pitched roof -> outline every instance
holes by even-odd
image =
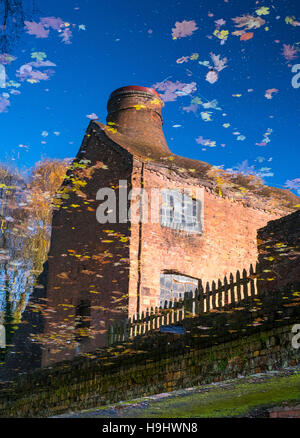
[[[268,208],[272,207],[290,211],[294,211],[300,208],[300,198],[287,189],[276,188],[266,185],[256,177],[249,175],[237,174],[233,175],[226,171],[203,161],[188,158],[177,155],[165,149],[154,146],[146,139],[137,141],[132,137],[126,136],[115,129],[98,121],[92,121],[89,128],[96,129],[109,139],[130,153],[134,157],[143,162],[149,162],[158,163],[177,173],[182,177],[187,176],[199,180],[199,185],[205,185],[215,189],[219,193],[226,195],[232,195],[237,194],[239,199],[243,198],[246,199],[253,196],[259,199],[258,208],[265,203]]]

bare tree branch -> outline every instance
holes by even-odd
[[[24,0],[0,0],[0,53],[7,53],[16,43],[20,36],[24,31],[24,21],[31,18],[37,11],[37,8],[35,0],[31,0],[31,2]]]

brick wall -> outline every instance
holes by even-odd
[[[115,190],[117,205],[119,201],[118,193],[119,179],[125,180],[130,188],[132,169],[132,156],[108,140],[104,143],[101,137],[94,136],[91,126],[87,133],[74,165],[60,191],[63,197],[63,202],[59,210],[54,212],[52,227],[51,245],[46,266],[23,317],[22,322],[13,341],[14,345],[11,349],[6,360],[8,368],[25,372],[34,367],[46,366],[53,362],[71,358],[79,352],[92,351],[105,344],[107,326],[114,320],[122,320],[128,316],[128,282],[130,223],[100,224],[96,218],[96,211],[100,203],[96,198],[97,191],[104,187],[111,187]],[[82,302],[90,302],[90,337],[77,344],[74,336],[76,324],[76,308]],[[85,165],[80,163],[81,158],[88,163]]]
[[[160,275],[163,271],[173,271],[184,275],[201,279],[204,283],[219,279],[223,280],[225,275],[228,275],[244,268],[249,269],[251,263],[255,266],[258,257],[257,242],[257,230],[266,225],[268,221],[280,217],[282,213],[256,209],[252,206],[246,206],[240,201],[234,201],[216,194],[202,186],[201,201],[203,201],[203,234],[189,234],[184,231],[171,229],[157,224],[147,223],[142,225],[141,270],[141,311],[149,307],[159,305]],[[161,189],[166,187],[179,190],[190,189],[192,193],[201,188],[194,179],[181,178],[177,175],[171,174],[167,168],[146,163],[144,167],[144,187],[149,194],[153,187]],[[129,296],[133,298],[137,287],[137,266],[134,257],[137,253],[137,244],[138,234],[137,227],[132,226],[132,232],[131,243],[134,247],[131,259]],[[136,312],[134,300],[130,298],[130,314]],[[150,200],[148,209],[150,212]]]
[[[291,283],[300,285],[300,210],[295,212],[277,220],[271,221],[263,228],[258,230],[259,267],[260,277],[259,283],[261,290],[270,290],[288,287]]]
[[[16,336],[13,358],[20,363],[12,366],[13,370],[33,363],[30,345],[33,345],[29,334],[33,333],[43,344],[42,351],[32,346],[36,359],[35,363],[39,363],[37,356],[40,351],[42,366],[72,357],[79,352],[93,351],[105,344],[107,326],[114,320],[121,319],[136,313],[138,305],[141,311],[149,307],[159,305],[160,291],[160,274],[165,271],[177,273],[201,279],[203,283],[219,279],[223,280],[224,276],[255,264],[257,257],[256,237],[257,229],[263,226],[271,219],[278,218],[283,212],[256,209],[252,203],[249,207],[244,202],[219,196],[197,182],[195,178],[181,177],[166,166],[139,160],[108,138],[100,128],[91,123],[77,157],[76,164],[82,159],[88,164],[72,170],[67,181],[61,189],[63,200],[62,206],[54,215],[50,250],[48,258],[47,271],[43,277],[44,290],[37,288],[33,298],[37,300],[33,311],[43,311],[39,316],[38,328],[20,328],[24,333]],[[171,188],[181,190],[186,188],[199,195],[203,204],[203,235],[193,234],[161,226],[158,214],[158,223],[139,224],[133,223],[98,224],[96,217],[96,211],[99,203],[96,199],[97,190],[104,187],[114,187],[118,206],[119,179],[127,181],[128,191],[132,188],[144,188],[148,191],[150,212],[151,189]],[[76,308],[82,300],[91,303],[91,323],[90,338],[82,341],[78,346],[74,341]],[[24,324],[36,318],[30,314],[30,307],[25,315]]]
[[[162,392],[233,378],[240,374],[245,375],[297,364],[300,360],[300,349],[292,348],[292,326],[300,320],[300,301],[291,290],[290,292],[266,294],[260,298],[260,303],[249,300],[248,306],[234,310],[230,308],[222,312],[206,315],[195,320],[189,319],[185,322],[186,335],[182,336],[155,332],[151,336],[137,337],[133,343],[119,345],[117,349],[101,350],[89,357],[76,358],[71,361],[55,365],[50,369],[39,370],[8,384],[1,383],[0,402],[0,417],[22,417],[47,416],[63,413],[69,409],[73,411],[98,407],[107,404]]]

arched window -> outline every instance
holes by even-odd
[[[162,273],[160,276],[160,306],[164,307],[165,301],[172,301],[176,300],[183,299],[186,292],[194,292],[198,287],[198,280],[194,278],[182,275],[172,274],[166,274]]]

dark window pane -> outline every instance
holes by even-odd
[[[87,338],[89,334],[90,324],[90,301],[88,300],[81,300],[79,304],[76,308],[75,315],[75,331],[76,333],[75,338],[77,342],[80,342]]]

